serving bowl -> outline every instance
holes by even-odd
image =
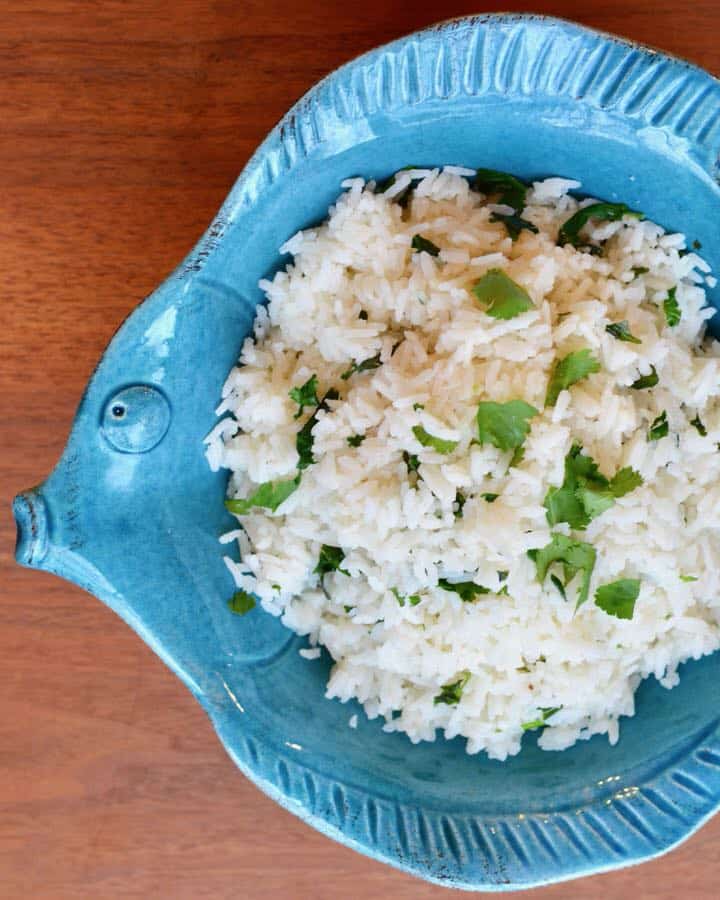
[[[673,692],[647,680],[637,692],[637,715],[624,721],[616,748],[599,736],[560,753],[541,752],[530,735],[521,754],[503,763],[466,755],[461,739],[412,746],[402,734],[386,734],[353,703],[342,705],[323,696],[330,660],[306,661],[297,652],[304,642],[259,608],[242,618],[230,615],[225,602],[233,589],[217,536],[234,524],[223,508],[226,474],[210,472],[203,455],[203,438],[215,423],[214,408],[262,297],[256,283],[285,263],[276,250],[293,232],[323,218],[346,176],[385,176],[406,165],[456,164],[504,169],[529,179],[556,174],[578,179],[590,195],[627,202],[656,221],[699,241],[714,270],[720,269],[720,82],[685,62],[558,20],[532,16],[496,15],[455,20],[407,37],[354,60],[319,83],[276,126],[249,162],[211,226],[187,259],[126,321],[112,340],[88,385],[61,460],[45,483],[16,497],[17,561],[72,580],[108,604],[157,652],[202,704],[234,762],[266,793],[322,832],[362,852],[432,881],[474,890],[517,889],[615,868],[660,854],[688,836],[720,806],[720,655],[685,665]],[[347,728],[353,712],[361,712],[358,729]]]

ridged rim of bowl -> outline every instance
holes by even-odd
[[[348,123],[378,112],[456,96],[570,96],[587,105],[674,133],[697,151],[697,164],[718,180],[713,147],[720,147],[720,82],[704,70],[669,55],[564,20],[534,15],[496,14],[451,19],[358,56],[317,83],[284,116],[252,156],[207,232],[169,279],[194,277],[204,266],[232,222],[278,179],[321,145],[339,119]],[[632,865],[666,852],[697,830],[720,806],[720,736],[716,724],[703,735],[699,744],[626,796],[559,813],[496,816],[491,819],[411,807],[371,795],[364,789],[344,784],[267,747],[250,735],[239,734],[232,704],[222,708],[205,702],[222,742],[242,772],[275,801],[333,839],[374,858],[443,886],[489,891],[528,888]]]

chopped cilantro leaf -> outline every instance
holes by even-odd
[[[562,534],[553,534],[550,542],[545,547],[528,551],[528,555],[535,562],[538,580],[543,583],[550,567],[553,563],[561,562],[564,566],[567,585],[577,573],[582,573],[582,578],[576,604],[577,609],[588,599],[590,582],[596,559],[596,552],[593,546],[585,542],[574,540]]]
[[[600,364],[587,347],[578,351],[572,352],[556,363],[549,382],[546,395],[545,406],[554,406],[561,391],[568,388],[589,375],[600,371]]]
[[[505,403],[486,401],[479,403],[476,416],[477,420],[480,444],[490,443],[502,451],[514,449],[522,445],[530,430],[528,420],[538,414],[538,409],[521,400],[513,400]]]
[[[415,437],[422,446],[431,448],[442,454],[447,454],[452,452],[457,446],[459,442],[454,440],[446,440],[430,435],[422,426],[418,425],[411,428]]]
[[[425,408],[424,404],[415,402],[417,403],[413,403],[413,410],[416,411],[424,410]]]
[[[359,447],[366,438],[366,435],[358,434],[354,434],[356,435],[349,436],[346,440],[349,446],[355,448]]]
[[[493,212],[490,217],[491,222],[504,224],[508,234],[513,242],[518,239],[522,230],[527,230],[532,233],[537,234],[539,230],[535,224],[523,218],[516,214],[505,214]]]
[[[300,406],[293,418],[298,419],[302,414],[305,406],[317,406],[319,402],[317,395],[317,377],[314,373],[302,386],[293,388],[288,392],[291,399]]]
[[[656,441],[667,436],[669,432],[669,428],[666,411],[663,411],[652,423],[648,432],[647,437],[648,441]]]
[[[405,463],[409,473],[417,472],[419,467],[420,463],[418,456],[414,454],[410,454],[406,451],[403,451],[403,460]]]
[[[256,602],[253,596],[243,590],[237,590],[227,602],[229,609],[234,613],[243,616],[255,607]]]
[[[592,219],[603,221],[618,221],[625,215],[640,219],[644,218],[643,213],[633,210],[623,203],[599,202],[585,207],[579,210],[564,223],[560,229],[558,236],[558,245],[570,244],[576,247],[581,246],[580,230]]]
[[[417,234],[412,238],[411,245],[412,249],[417,252],[426,252],[433,257],[437,257],[440,252],[440,248],[430,240],[425,238],[421,234]]]
[[[462,518],[463,514],[463,508],[467,500],[466,496],[460,491],[456,491],[455,502],[456,507],[454,514],[456,518]]]
[[[639,579],[621,579],[614,582],[600,586],[595,593],[595,604],[606,613],[615,617],[625,619],[632,619],[636,600],[639,594],[641,583]]]
[[[680,580],[687,583],[694,582],[699,580],[698,576],[680,574]]]
[[[597,515],[612,504],[612,497],[609,493],[607,480],[599,471],[597,464],[588,456],[582,455],[580,444],[575,444],[566,456],[564,468],[564,481],[560,487],[548,489],[544,503],[547,519],[551,526],[566,521],[573,529],[585,529],[593,516],[591,512]],[[608,505],[602,504],[605,499]]]
[[[481,498],[485,500],[485,501],[489,503],[493,503],[500,495],[496,493],[488,492],[484,492],[486,493],[481,493]]]
[[[400,606],[404,608],[406,600],[411,606],[416,606],[421,602],[421,598],[419,594],[407,595],[402,595],[395,586],[390,589],[396,598]]]
[[[657,385],[659,380],[655,367],[651,365],[651,371],[649,374],[641,376],[632,383],[629,388],[638,390],[640,389],[651,388]]]
[[[334,571],[338,571],[346,575],[349,575],[348,571],[340,567],[345,557],[344,551],[339,547],[323,544],[319,554],[318,562],[313,572],[321,576]]]
[[[446,591],[457,593],[460,598],[463,602],[473,602],[477,596],[491,593],[489,588],[477,584],[471,581],[459,582],[453,583],[441,578],[438,582],[438,586]]]
[[[445,704],[454,706],[460,701],[463,691],[471,676],[469,671],[464,670],[456,681],[441,686],[440,693],[434,697],[434,704]]]
[[[556,574],[551,574],[550,579],[553,584],[557,589],[562,596],[563,600],[567,600],[565,588],[560,578]]]
[[[690,421],[690,425],[692,425],[698,432],[703,437],[707,436],[707,430],[697,414],[694,419]]]
[[[516,447],[510,460],[508,468],[516,467],[524,460],[525,456],[525,449],[522,445],[518,447]]]
[[[261,507],[269,509],[274,512],[297,488],[300,482],[299,474],[295,479],[277,482],[266,482],[259,485],[253,493],[246,499],[229,499],[224,502],[228,511],[236,515],[244,515],[250,512],[254,507]]]
[[[524,208],[527,190],[527,186],[513,175],[495,170],[481,168],[477,170],[473,185],[475,189],[487,195],[499,194],[499,203],[513,208],[516,212],[520,212]]]
[[[476,298],[486,306],[485,311],[486,315],[496,319],[507,320],[534,308],[534,304],[526,291],[503,271],[497,268],[492,268],[474,284],[472,291]]]
[[[614,497],[618,499],[643,484],[643,479],[641,475],[631,467],[622,467],[610,480],[609,487]]]
[[[539,708],[540,717],[534,720],[521,724],[523,731],[532,731],[544,728],[547,726],[547,720],[561,710],[563,706],[557,707]]]
[[[315,462],[312,451],[313,443],[313,438],[312,431],[317,421],[317,415],[319,411],[328,409],[327,400],[335,400],[339,398],[338,392],[334,389],[330,389],[326,394],[312,415],[298,432],[296,438],[296,447],[299,457],[298,468],[302,470]]]
[[[631,270],[633,273],[635,278],[647,273],[651,270],[647,267],[643,266],[634,266]]]
[[[642,344],[641,340],[631,333],[627,320],[623,320],[616,323],[612,323],[606,326],[605,330],[615,338],[621,341],[637,344]]]
[[[663,309],[668,327],[674,327],[681,321],[681,311],[676,296],[677,286],[675,286],[668,291],[668,295],[663,302]]]
[[[602,474],[594,460],[581,452],[582,447],[575,443],[565,458],[564,482],[560,487],[551,487],[546,494],[544,505],[547,511],[546,515],[550,526],[566,521],[573,529],[584,530],[590,521],[611,507],[615,501],[643,483],[641,476],[629,466],[619,470],[610,481]]]
[[[353,362],[351,366],[344,372],[340,376],[342,380],[347,380],[354,374],[379,368],[381,364],[380,356],[379,352],[376,356],[367,359],[359,363]]]

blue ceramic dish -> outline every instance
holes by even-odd
[[[301,641],[259,609],[240,619],[229,614],[225,602],[233,588],[216,537],[232,523],[223,511],[225,476],[208,471],[201,441],[215,422],[213,409],[261,298],[256,282],[282,264],[275,249],[294,231],[324,217],[342,179],[350,175],[383,176],[407,164],[448,163],[504,169],[528,178],[559,174],[580,179],[588,193],[642,209],[653,219],[699,240],[715,271],[720,270],[720,82],[689,64],[565,22],[534,17],[500,15],[452,21],[392,43],[346,65],[313,88],[274,129],[248,164],[209,230],[178,270],[126,321],[109,346],[86,390],[64,456],[45,483],[15,499],[19,562],[56,573],[88,589],[122,616],[172,668],[202,704],[239,769],[271,797],[324,833],[362,852],[430,880],[461,888],[492,890],[533,886],[623,866],[660,854],[688,836],[720,806],[720,655],[684,666],[680,686],[669,693],[650,680],[637,693],[637,716],[624,721],[618,747],[599,737],[560,753],[541,753],[530,737],[522,754],[504,763],[465,755],[461,740],[413,746],[400,734],[387,735],[361,715],[357,731],[346,726],[356,708],[323,699],[328,662],[307,662],[296,653]]]

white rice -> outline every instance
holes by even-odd
[[[281,248],[295,260],[262,287],[269,299],[223,390],[222,420],[207,439],[210,465],[230,469],[229,497],[247,498],[262,481],[293,479],[297,473],[296,435],[314,409],[308,407],[299,419],[288,392],[317,374],[320,398],[332,387],[341,395],[318,413],[313,433],[315,463],[302,470],[299,488],[274,512],[260,508],[238,518],[241,565],[227,560],[239,588],[256,594],[265,610],[315,645],[325,645],[334,661],[327,697],[359,700],[369,718],[384,717],[386,731],[404,731],[413,742],[463,735],[468,751],[502,759],[520,751],[524,724],[555,708],[538,740],[544,749],[560,750],[600,732],[617,742],[619,717],[634,715],[634,690],[650,674],[668,688],[678,683],[677,665],[717,650],[720,643],[720,404],[720,353],[715,342],[702,342],[708,311],[703,286],[708,267],[695,253],[681,254],[686,238],[632,217],[588,228],[589,239],[607,241],[604,257],[556,245],[558,227],[587,202],[568,195],[579,183],[555,177],[532,186],[523,215],[541,229],[512,242],[481,194],[470,189],[465,169],[403,171],[384,195],[358,179],[349,179],[324,225],[296,234]],[[609,477],[624,465],[636,468],[645,482],[572,536],[592,544],[598,553],[588,602],[575,611],[575,582],[564,599],[549,579],[541,585],[527,550],[547,545],[553,532],[570,533],[567,523],[550,528],[543,503],[548,488],[562,483],[564,457],[577,441]],[[522,462],[509,468],[510,452],[475,443],[477,402],[521,399],[537,407]],[[490,267],[500,267],[530,294],[536,308],[506,321],[489,318],[469,289]],[[603,368],[562,393],[554,407],[542,408],[554,361],[581,347],[589,347]],[[642,583],[632,619],[611,617],[592,601],[597,587],[621,578],[640,578]],[[475,581],[493,590],[470,603],[437,585],[440,578]],[[322,544],[343,549],[342,569],[320,578],[314,571]],[[411,430],[416,426],[459,445],[447,456],[419,444]],[[674,285],[683,317],[675,328],[667,327],[661,303]],[[458,704],[435,702],[440,691],[470,673]],[[604,327],[624,319],[642,344],[619,342]],[[416,233],[443,248],[439,258],[410,251]],[[670,435],[650,443],[647,428],[665,409]],[[379,354],[383,365],[342,380],[348,366]],[[656,389],[632,390],[629,385],[654,366],[660,379]],[[407,210],[391,199],[420,175]],[[409,473],[402,451],[419,457],[419,476]],[[467,497],[461,518],[455,516],[457,490]],[[704,437],[689,423],[698,414],[708,432]],[[401,606],[392,590],[421,600]],[[352,435],[366,435],[357,448],[346,443]],[[481,498],[483,491],[500,494],[492,504]]]

